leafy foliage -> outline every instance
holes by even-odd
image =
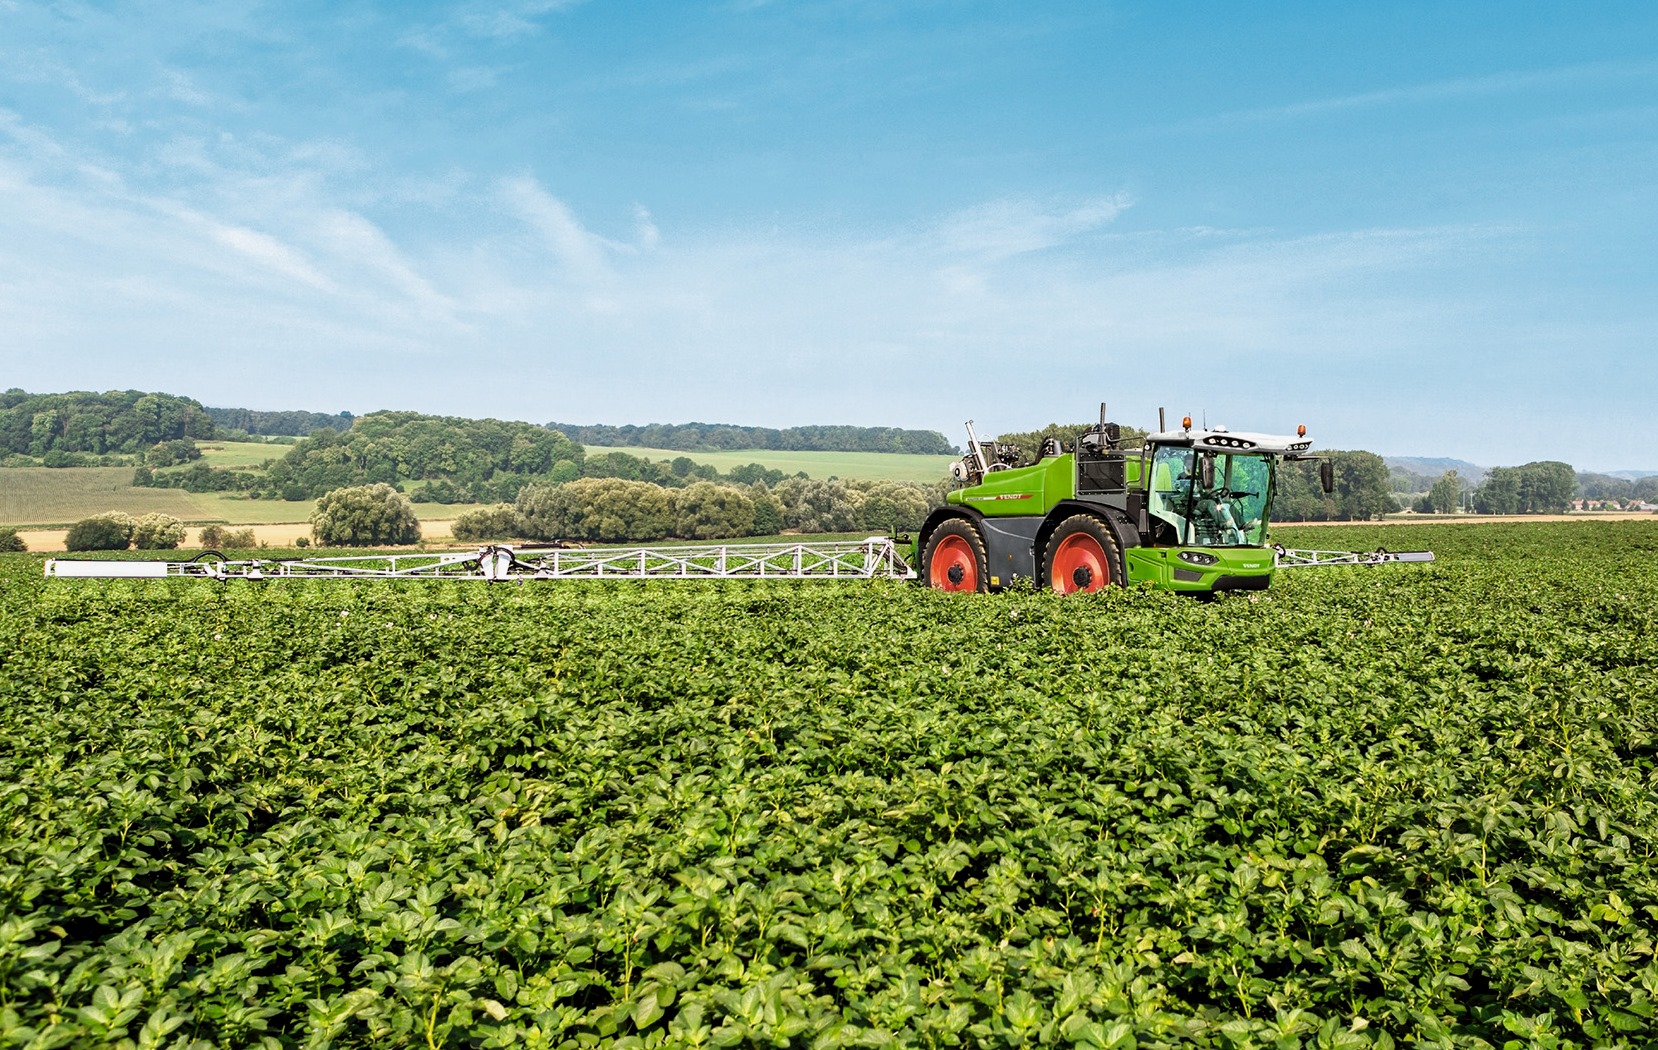
[[[1274,505],[1273,518],[1282,521],[1365,521],[1398,509],[1390,490],[1389,472],[1382,458],[1370,452],[1336,450],[1319,455],[1329,457],[1334,468],[1335,484],[1333,494],[1324,494],[1318,477],[1319,465],[1317,461],[1285,462],[1280,470],[1278,491]]]
[[[27,545],[16,529],[12,527],[0,527],[0,553],[22,552],[27,550]]]
[[[198,535],[198,545],[204,549],[222,550],[255,548],[259,545],[253,528],[229,529],[219,524],[211,524],[200,528]]]
[[[186,528],[178,518],[158,513],[150,513],[136,519],[131,532],[131,543],[137,550],[165,550],[178,548],[184,537]]]
[[[1571,467],[1563,462],[1546,461],[1529,463],[1515,468],[1493,468],[1473,496],[1473,505],[1478,512],[1491,514],[1560,513],[1567,509],[1577,490],[1577,478]]]
[[[317,543],[327,546],[367,546],[414,543],[420,539],[420,527],[409,500],[390,485],[381,483],[333,490],[319,499],[311,516],[312,537]]]
[[[750,449],[811,451],[864,451],[930,454],[950,454],[954,446],[939,432],[883,427],[863,427],[840,425],[801,426],[781,429],[705,423],[630,425],[583,425],[554,422],[546,425],[585,445],[642,447],[691,451],[703,450]]]
[[[521,493],[516,506],[532,538],[592,540],[604,542],[638,541],[672,536],[675,524],[672,499],[665,489],[647,482],[608,478],[579,479],[562,485],[529,485]]]
[[[143,452],[143,464],[150,468],[162,468],[193,461],[201,458],[201,451],[191,438],[180,438],[174,440],[159,442]]]
[[[396,484],[408,480],[444,479],[463,489],[470,499],[512,500],[528,479],[550,474],[560,461],[582,462],[583,449],[562,435],[528,423],[429,416],[408,412],[379,412],[357,418],[348,432],[319,431],[299,442],[266,470],[267,487],[277,493],[293,492],[298,498],[317,497],[335,488],[373,483]]]
[[[751,535],[755,522],[754,500],[742,489],[703,481],[673,492],[674,534],[687,539],[707,539]]]
[[[334,415],[309,411],[262,411],[239,408],[220,408],[208,406],[205,411],[218,427],[251,435],[280,435],[304,437],[324,428],[343,432],[351,427],[355,418],[351,412],[342,412]]]
[[[469,542],[530,537],[531,531],[526,521],[512,504],[498,504],[463,513],[454,519],[451,526],[452,534],[458,541]]]
[[[1658,528],[1641,523],[1278,530],[1291,545],[1433,547],[1437,565],[1286,573],[1269,593],[1202,604],[1155,592],[949,596],[898,585],[355,586],[304,580],[264,589],[191,581],[45,581],[31,556],[0,558],[0,1038],[23,1044],[478,1046],[664,1045],[1222,1047],[1646,1047],[1658,1018],[1658,869]]]
[[[50,465],[73,465],[69,454],[136,453],[162,442],[215,436],[214,424],[198,401],[166,394],[127,391],[30,394],[15,388],[0,393],[0,450],[42,457],[55,453],[59,454]]]
[[[129,548],[136,523],[132,517],[122,512],[111,511],[81,519],[70,527],[65,539],[65,546],[68,551],[100,551],[123,550]]]

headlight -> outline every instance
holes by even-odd
[[[1191,564],[1203,566],[1211,566],[1217,564],[1219,560],[1217,556],[1206,552],[1198,551],[1184,550],[1177,553],[1178,559]]]

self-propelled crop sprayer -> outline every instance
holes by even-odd
[[[1432,553],[1293,551],[1267,544],[1267,531],[1282,462],[1315,459],[1303,425],[1294,437],[1193,427],[1189,416],[1176,431],[1163,426],[1132,448],[1123,446],[1121,427],[1106,420],[1102,404],[1099,422],[1068,448],[1055,439],[1045,440],[1035,462],[1025,466],[1019,449],[979,440],[968,422],[968,451],[951,469],[960,484],[925,521],[914,546],[920,578],[935,589],[969,591],[997,589],[1023,581],[1064,593],[1135,583],[1195,594],[1266,589],[1276,568],[1432,560]],[[1333,488],[1333,464],[1326,458],[1318,464],[1325,493]]]
[[[914,541],[884,535],[857,541],[759,543],[619,548],[487,545],[474,550],[335,557],[234,560],[209,550],[187,561],[126,561],[51,559],[44,564],[47,577],[116,578],[475,580],[487,582],[601,579],[912,579],[948,591],[988,591],[1028,583],[1067,593],[1144,582],[1159,588],[1202,594],[1267,587],[1275,568],[1433,560],[1432,553],[1313,551],[1268,546],[1266,535],[1280,461],[1311,458],[1303,426],[1295,438],[1190,427],[1150,435],[1138,448],[1123,447],[1120,427],[1106,421],[1103,404],[1099,423],[1068,448],[1047,440],[1031,465],[1014,446],[980,442],[968,422],[968,451],[951,469],[957,485],[928,517]],[[1331,487],[1330,462],[1319,464],[1326,493]]]

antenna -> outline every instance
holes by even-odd
[[[1159,420],[1158,429],[1160,433],[1166,431],[1165,408],[1160,406],[1158,410],[1158,418]]]
[[[1102,401],[1100,404],[1099,415],[1099,426],[1101,434],[1103,435],[1106,422],[1107,412],[1107,408],[1106,403]]]

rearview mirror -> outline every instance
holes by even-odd
[[[1214,488],[1215,474],[1213,454],[1200,454],[1199,459],[1199,476],[1202,487],[1206,489]]]
[[[1320,481],[1322,489],[1325,494],[1332,494],[1334,486],[1334,476],[1333,461],[1325,460],[1320,463],[1319,470]]]

